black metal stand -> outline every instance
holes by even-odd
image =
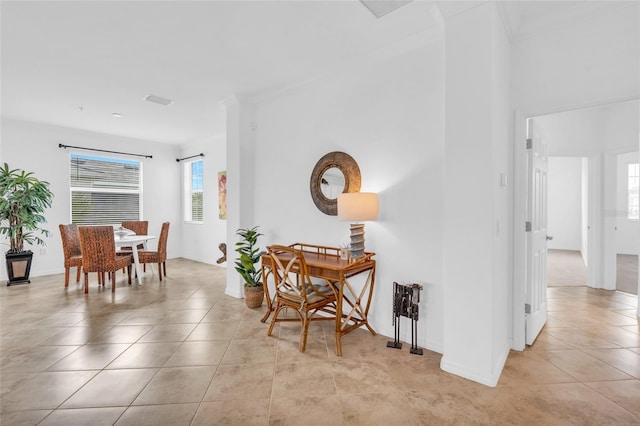
[[[411,354],[423,355],[423,350],[417,346],[417,322],[419,318],[419,312],[420,292],[423,287],[418,284],[412,284],[404,285],[394,282],[393,313],[393,325],[395,326],[394,341],[387,342],[387,347],[398,349],[402,349],[402,344],[400,341],[400,316],[410,317],[412,321],[411,328],[411,334],[412,344],[410,350]]]

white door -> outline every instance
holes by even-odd
[[[527,266],[525,308],[525,338],[526,344],[530,345],[534,342],[546,321],[547,313],[546,295],[547,283],[547,177],[548,166],[547,147],[542,138],[534,138],[527,141],[528,163],[528,185],[527,230]]]

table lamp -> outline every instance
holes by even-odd
[[[364,224],[358,222],[376,220],[378,215],[379,207],[378,195],[375,193],[355,192],[349,193],[342,193],[337,196],[337,213],[339,220],[349,221],[353,222],[350,226],[351,234],[350,249],[351,259],[358,259],[364,256]]]

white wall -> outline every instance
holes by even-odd
[[[31,273],[33,277],[64,272],[62,247],[58,228],[58,224],[70,222],[69,169],[69,152],[87,152],[59,148],[58,144],[88,147],[124,152],[153,155],[152,159],[140,159],[143,165],[143,218],[149,221],[149,232],[159,234],[162,222],[167,221],[171,222],[167,251],[170,258],[180,256],[182,241],[180,237],[181,231],[181,219],[179,203],[176,202],[180,193],[180,168],[175,161],[179,152],[177,146],[142,141],[66,128],[2,119],[1,135],[3,148],[1,162],[7,162],[11,168],[19,168],[31,171],[39,178],[50,182],[54,197],[53,206],[45,214],[48,223],[46,227],[51,233],[51,237],[47,239],[46,254],[40,251],[40,247],[32,248],[34,255]],[[1,279],[6,279],[6,269],[0,268]]]
[[[581,219],[580,223],[581,229],[581,252],[583,260],[587,266],[589,257],[588,242],[589,220],[589,189],[588,185],[589,167],[589,161],[587,157],[582,157],[581,162]]]
[[[445,141],[444,268],[444,351],[440,368],[490,386],[496,385],[509,351],[510,315],[509,282],[512,262],[510,247],[512,243],[511,225],[512,205],[511,190],[501,184],[501,175],[510,176],[513,154],[509,142],[512,129],[508,103],[510,75],[508,40],[494,4],[484,4],[445,19]]]
[[[543,130],[548,139],[548,153],[550,157],[573,156],[588,156],[602,153],[604,136],[603,131],[603,112],[601,107],[585,108],[535,117],[534,122]]]
[[[624,5],[610,11],[594,14],[588,19],[578,20],[572,25],[550,27],[531,36],[516,40],[512,43],[513,75],[512,91],[515,108],[532,115],[542,114],[591,105],[640,95],[640,62],[638,58],[640,50],[640,28],[638,24],[639,2],[619,2]]]
[[[494,205],[493,210],[495,227],[493,238],[493,284],[491,289],[493,303],[492,310],[493,314],[491,330],[492,336],[492,353],[490,370],[491,378],[498,381],[509,353],[513,330],[512,309],[511,302],[513,298],[512,287],[513,267],[513,165],[514,153],[512,144],[514,131],[513,115],[510,96],[511,68],[511,54],[509,41],[502,22],[494,9],[492,20],[493,61],[492,94],[493,125],[492,132],[492,183]]]
[[[627,215],[628,211],[628,194],[627,196],[628,186],[628,164],[633,163],[638,163],[639,159],[638,152],[630,152],[632,153],[621,154],[617,156],[617,196],[616,223],[617,229],[615,234],[616,240],[616,253],[623,254],[640,254],[640,242],[638,238],[640,234],[640,222],[637,220],[629,220]]]
[[[254,221],[265,235],[261,244],[300,242],[336,246],[349,242],[349,224],[319,211],[313,203],[310,193],[310,177],[315,164],[325,153],[344,150],[358,162],[362,178],[361,190],[380,193],[380,212],[378,221],[365,223],[366,249],[377,253],[377,273],[370,322],[379,333],[393,337],[391,301],[393,282],[423,284],[424,288],[421,303],[418,345],[438,351],[442,351],[442,303],[443,101],[442,46],[437,42],[398,55],[354,64],[338,73],[258,105],[256,112],[258,127],[256,144],[255,197]],[[403,340],[410,341],[408,328],[403,326]]]
[[[180,150],[180,158],[204,153],[203,164],[204,181],[203,186],[203,223],[184,222],[181,213],[180,219],[182,223],[181,243],[182,251],[182,257],[210,264],[216,264],[216,260],[222,256],[222,252],[218,248],[219,243],[226,243],[226,235],[227,221],[219,218],[218,187],[218,173],[226,170],[226,140],[223,134],[206,140],[193,142],[183,145]],[[219,265],[226,268],[226,262]],[[180,163],[182,168],[184,163]]]
[[[548,180],[548,235],[554,239],[548,242],[548,249],[575,250],[581,250],[582,232],[581,228],[582,206],[582,157],[549,157]]]

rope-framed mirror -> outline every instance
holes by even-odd
[[[349,155],[343,152],[335,151],[324,155],[316,164],[311,175],[310,184],[310,190],[312,199],[319,210],[328,215],[337,215],[337,195],[344,192],[357,192],[360,190],[361,180],[360,170],[356,161]]]

